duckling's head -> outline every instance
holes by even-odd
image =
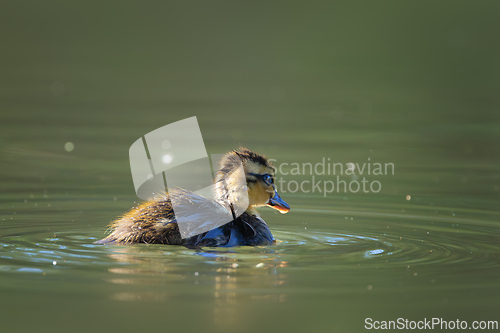
[[[282,213],[286,213],[290,210],[290,206],[280,197],[277,191],[275,183],[275,169],[266,157],[265,157],[245,148],[240,148],[229,153],[224,156],[220,163],[220,167],[216,176],[216,182],[219,186],[219,189],[224,188],[225,197],[231,202],[236,202],[241,199],[241,195],[248,195],[248,206],[247,210],[253,211],[257,207],[266,205],[278,210]],[[241,179],[246,179],[246,184],[241,186]]]

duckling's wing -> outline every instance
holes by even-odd
[[[175,191],[170,191],[169,196],[180,232],[183,239],[188,238],[211,231],[233,220],[233,216],[229,209],[225,207],[220,203],[211,199],[206,198],[188,191],[178,189]]]

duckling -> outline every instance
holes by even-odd
[[[286,214],[291,208],[278,194],[275,183],[275,169],[266,157],[244,148],[227,153],[222,159],[214,181],[217,203],[189,191],[177,188],[171,190],[154,200],[143,203],[109,225],[113,231],[106,237],[96,243],[102,244],[111,243],[126,244],[139,243],[177,245],[182,245],[188,247],[224,247],[269,245],[275,242],[274,238],[267,224],[260,216],[256,208],[266,205]],[[212,230],[187,238],[183,239],[172,207],[172,201],[175,205],[182,204],[188,205],[194,202],[200,202],[207,205],[215,204],[223,207],[232,213],[233,220]],[[231,202],[240,199],[241,191],[248,191],[248,206],[242,215],[236,217]],[[237,169],[242,166],[245,173],[246,186],[244,190],[237,186],[235,180]],[[211,219],[207,216],[196,216],[202,218]]]

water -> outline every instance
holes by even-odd
[[[0,57],[5,65],[0,78],[0,276],[1,332],[54,332],[196,330],[239,332],[264,331],[319,331],[362,332],[367,318],[382,320],[438,318],[471,322],[498,319],[500,271],[499,195],[500,191],[500,121],[498,109],[499,46],[491,42],[499,28],[496,3],[410,4],[395,3],[386,6],[334,4],[328,7],[293,4],[258,10],[242,4],[219,8],[199,4],[186,16],[172,14],[170,8],[154,11],[123,2],[120,8],[79,4],[35,4],[25,9],[14,3],[0,13],[6,46]],[[241,145],[268,155],[280,167],[281,195],[293,209],[284,216],[266,207],[260,210],[277,239],[276,246],[193,250],[180,247],[153,245],[116,246],[92,244],[105,235],[106,225],[135,205],[136,198],[129,169],[128,148],[137,138],[165,124],[196,115],[209,153],[223,153]],[[331,163],[393,163],[394,175],[343,175],[340,180],[380,182],[380,192],[312,191],[312,177],[323,186],[337,176],[294,172],[292,163],[321,163],[324,158]],[[304,191],[289,191],[306,180]]]

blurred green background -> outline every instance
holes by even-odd
[[[432,317],[443,306],[448,319],[489,317],[498,310],[499,253],[498,249],[500,133],[500,45],[498,41],[500,5],[499,1],[262,1],[242,2],[230,1],[142,2],[4,1],[0,7],[0,222],[2,313],[2,323],[12,324],[7,331],[60,330],[197,329],[239,331],[326,329],[363,332],[363,318],[376,314],[381,321],[401,316]],[[265,210],[262,214],[286,245],[267,285],[255,285],[251,270],[243,272],[221,306],[221,296],[212,297],[213,280],[237,276],[218,259],[206,267],[180,250],[154,248],[142,265],[162,268],[165,260],[173,260],[177,292],[161,299],[150,295],[163,294],[173,276],[162,274],[170,268],[152,270],[161,282],[144,282],[151,271],[133,270],[126,273],[139,279],[117,282],[109,277],[108,267],[120,264],[108,252],[123,251],[88,245],[103,235],[107,223],[130,208],[136,199],[129,168],[128,149],[137,138],[158,127],[196,115],[209,153],[219,154],[243,145],[284,163],[320,162],[323,156],[339,163],[389,162],[395,164],[395,175],[381,177],[382,189],[379,194],[281,194],[292,207],[292,213],[282,217]],[[430,278],[409,283],[407,268],[431,249],[416,244],[430,223],[442,221],[431,243],[444,252],[420,268]],[[56,254],[43,254],[41,244],[53,244],[54,232],[67,237],[59,241],[72,252],[84,255],[87,248],[96,257],[61,270],[51,267]],[[383,248],[386,256],[375,262],[342,256],[343,250],[328,251],[321,235],[346,234],[354,254]],[[232,260],[255,267],[264,254],[240,250]],[[214,306],[238,309],[220,323],[209,313]],[[208,278],[195,293],[190,283],[194,270],[206,271]],[[34,266],[45,274],[23,274],[19,269]],[[310,180],[310,175],[284,176],[285,180]],[[287,286],[278,296],[269,296],[281,283]],[[121,296],[108,281],[122,284]],[[59,248],[59,257],[69,260],[71,256]],[[129,285],[138,290],[134,297],[127,294]],[[70,153],[63,148],[68,141],[75,145]],[[455,216],[464,229],[456,232]],[[381,244],[365,244],[370,236]],[[278,254],[264,252],[270,261]],[[388,235],[389,226],[401,231]],[[375,286],[369,296],[367,286]]]
[[[160,126],[194,115],[198,117],[209,153],[220,153],[243,145],[283,161],[308,161],[329,157],[334,161],[365,161],[368,153],[397,165],[397,170],[421,173],[422,167],[442,170],[446,175],[457,166],[470,168],[463,171],[475,176],[478,171],[491,174],[499,157],[498,132],[499,45],[496,41],[498,5],[495,1],[456,1],[310,2],[306,3],[288,2],[118,2],[114,3],[50,1],[6,2],[0,14],[2,39],[0,92],[1,96],[1,144],[5,147],[33,150],[42,153],[65,154],[61,147],[69,140],[77,147],[71,157],[81,158],[81,177],[87,177],[89,172],[106,172],[109,177],[128,176],[127,151],[134,139]],[[492,188],[476,190],[476,195],[498,195]],[[121,164],[112,165],[111,159],[119,159]],[[62,171],[73,165],[67,160]],[[426,194],[435,190],[425,185]],[[85,163],[97,162],[92,169]],[[27,170],[30,178],[39,176]]]

